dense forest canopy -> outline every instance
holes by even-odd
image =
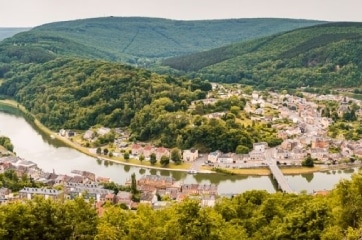
[[[67,59],[61,58],[42,64],[20,64],[13,68],[4,75],[6,79],[0,87],[0,94],[14,97],[38,118],[45,125],[55,130],[63,128],[85,129],[97,124],[101,124],[111,127],[121,127],[128,126],[135,113],[146,105],[157,99],[164,97],[168,98],[173,102],[170,111],[177,111],[180,107],[180,103],[183,99],[188,104],[192,101],[206,96],[201,89],[206,87],[206,91],[212,87],[205,81],[193,82],[189,80],[162,75],[158,75],[142,69],[136,69],[132,67],[115,63],[77,59]]]
[[[361,196],[362,174],[354,174],[351,180],[343,180],[326,196],[319,195],[315,196],[304,194],[267,193],[266,191],[247,191],[230,199],[226,198],[221,199],[217,202],[215,207],[200,207],[198,200],[188,199],[179,203],[173,203],[164,209],[154,210],[148,205],[140,205],[136,211],[124,210],[120,205],[105,204],[103,214],[99,216],[92,202],[88,203],[80,197],[75,200],[55,201],[38,198],[24,203],[18,202],[0,205],[0,239],[7,239],[133,239],[137,240],[170,239],[213,239],[217,240],[264,239],[314,239],[335,240],[345,239],[356,240],[362,237],[362,203]]]
[[[199,77],[213,82],[240,83],[257,86],[261,88],[276,88],[280,89],[312,86],[317,87],[359,87],[362,83],[362,78],[361,74],[362,64],[360,57],[362,53],[362,23],[329,23],[316,26],[308,27],[242,43],[237,43],[197,54],[166,59],[163,64],[187,73],[192,77]]]
[[[14,56],[13,52],[36,49],[44,54],[62,55],[118,61],[144,67],[149,65],[155,59],[182,55],[210,49],[236,42],[252,39],[298,28],[323,23],[319,21],[286,19],[239,19],[184,21],[153,18],[131,17],[108,17],[102,18],[87,19],[53,23],[47,24],[34,28],[29,31],[20,33],[13,37],[4,41],[0,45],[0,59],[5,62],[15,58],[24,62],[28,59],[22,59],[18,56]]]

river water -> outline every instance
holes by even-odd
[[[11,140],[14,146],[14,150],[18,156],[37,163],[39,167],[46,171],[50,172],[54,170],[56,173],[69,174],[73,170],[84,170],[92,172],[96,174],[96,176],[109,177],[117,183],[124,184],[127,179],[130,179],[132,173],[136,174],[137,178],[145,174],[156,174],[164,176],[170,176],[185,183],[213,183],[218,185],[218,189],[220,194],[239,193],[252,189],[265,190],[272,192],[276,191],[275,185],[269,176],[227,176],[220,174],[198,174],[192,175],[182,172],[139,168],[139,167],[128,166],[115,163],[100,161],[92,157],[86,155],[66,146],[61,142],[51,138],[41,132],[34,126],[23,118],[22,114],[17,112],[12,109],[0,105],[0,135],[8,136]],[[345,178],[349,179],[352,173],[359,171],[356,169],[340,170],[288,176],[286,177],[293,190],[297,192],[304,191],[311,192],[315,190],[332,189],[341,179]]]

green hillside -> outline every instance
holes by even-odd
[[[6,38],[12,37],[14,35],[20,32],[27,31],[31,28],[1,28],[0,26],[0,41]]]
[[[42,64],[20,64],[7,73],[5,80],[0,86],[0,94],[13,97],[19,101],[43,123],[54,130],[58,130],[62,128],[85,129],[98,124],[114,127],[128,126],[135,113],[155,100],[161,98],[169,98],[172,103],[170,107],[174,111],[179,110],[181,98],[190,102],[206,95],[199,90],[195,91],[202,87],[203,81],[198,85],[189,80],[173,78],[169,76],[158,75],[142,69],[136,69],[132,67],[120,64],[94,60],[70,59],[59,58]]]
[[[191,76],[218,82],[224,82],[231,83],[236,82],[253,85],[263,88],[291,88],[313,86],[319,87],[323,86],[332,87],[360,87],[362,83],[361,71],[362,67],[362,23],[330,23],[321,25],[309,27],[267,37],[236,44],[182,57],[171,58],[164,61],[164,65],[186,72]]]
[[[3,62],[17,60],[29,62],[29,57],[24,58],[13,52],[30,51],[45,55],[63,55],[119,61],[144,66],[148,66],[151,60],[187,54],[211,49],[232,43],[265,36],[298,28],[323,23],[318,21],[287,19],[239,19],[217,20],[187,21],[181,21],[152,18],[130,17],[108,17],[51,23],[37,27],[29,31],[18,34],[12,38],[2,42],[0,46],[0,58]]]
[[[275,130],[264,124],[256,124],[252,127],[243,125],[233,114],[227,114],[221,119],[209,119],[204,115],[213,112],[227,112],[233,107],[242,110],[246,101],[237,97],[220,100],[213,106],[197,107],[197,111],[188,111],[192,101],[205,98],[207,93],[212,88],[210,83],[197,79],[192,80],[156,74],[146,70],[120,64],[96,60],[90,60],[71,58],[58,58],[41,64],[17,64],[4,74],[4,79],[0,86],[0,96],[13,97],[46,126],[57,132],[60,128],[85,130],[96,125],[101,125],[109,127],[127,127],[132,133],[132,138],[143,141],[149,141],[167,147],[177,147],[185,149],[197,146],[200,150],[207,151],[221,150],[226,152],[235,151],[239,145],[246,151],[251,149],[253,143],[259,141],[268,142],[270,147],[280,143]]]

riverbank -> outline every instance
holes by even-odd
[[[27,116],[31,116],[28,120],[33,123],[35,127],[50,139],[51,138],[53,139],[50,141],[57,141],[74,149],[95,159],[99,159],[102,161],[107,161],[124,165],[133,166],[148,169],[162,170],[184,172],[188,172],[190,168],[190,165],[182,164],[184,165],[177,165],[171,163],[169,167],[153,166],[148,163],[150,162],[141,161],[133,159],[131,160],[122,160],[121,157],[115,158],[117,157],[110,158],[103,155],[99,155],[94,152],[91,152],[89,148],[83,147],[67,138],[59,135],[53,132],[42,124],[21,105],[15,101],[9,100],[0,100],[0,104],[21,112]],[[284,168],[282,165],[281,169],[284,174],[289,175],[305,174],[309,173],[350,168],[358,166],[359,165],[348,166],[344,165],[338,166],[340,165],[322,166],[317,165],[313,168],[291,167]],[[260,168],[255,168],[233,169],[227,168],[226,171],[232,171],[235,175],[264,176],[270,175],[270,170],[266,167],[262,167]],[[198,171],[200,173],[213,173],[217,174],[209,168],[202,167],[202,170]]]

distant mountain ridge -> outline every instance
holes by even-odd
[[[4,28],[0,27],[0,41],[4,40],[3,39],[11,37],[16,34],[20,32],[27,31],[31,29],[29,28]]]
[[[362,62],[360,56],[362,56],[362,23],[337,22],[324,24],[293,30],[254,40],[232,44],[227,46],[185,56],[171,58],[163,61],[163,65],[185,72],[190,76],[217,82],[239,83],[257,86],[261,88],[292,88],[313,86],[318,87],[362,87]]]
[[[48,57],[62,55],[101,59],[113,61],[119,61],[143,66],[148,64],[150,60],[160,59],[188,54],[220,47],[228,44],[257,38],[302,27],[324,23],[320,21],[288,19],[239,19],[184,21],[154,18],[132,17],[107,17],[51,23],[36,27],[29,31],[20,33],[11,38],[4,41],[0,44],[0,51],[10,51],[10,59],[20,59],[13,53],[25,48],[27,52],[42,54]]]

